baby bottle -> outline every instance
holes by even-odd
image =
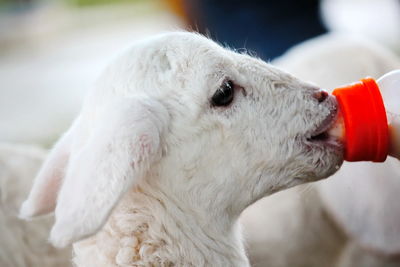
[[[389,155],[400,159],[400,70],[395,70],[384,75],[376,81],[371,78],[365,78],[358,82],[340,88],[336,88],[333,92],[338,102],[339,108],[339,113],[336,122],[330,130],[329,134],[336,137],[344,144],[345,152],[344,158],[348,161],[366,161],[383,162],[386,158]]]

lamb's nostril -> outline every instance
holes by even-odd
[[[321,90],[319,91],[314,93],[313,96],[316,100],[317,99],[318,102],[320,103],[327,99],[329,95],[326,91]]]

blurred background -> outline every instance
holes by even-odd
[[[350,32],[354,34],[365,35],[396,52],[400,52],[400,0],[286,0],[274,1],[250,0],[246,1],[232,0],[0,0],[0,141],[28,142],[50,145],[69,124],[78,111],[83,97],[106,63],[119,51],[128,46],[134,41],[159,32],[183,29],[198,31],[211,37],[226,46],[239,50],[245,50],[266,60],[271,60],[281,55],[289,48],[301,42],[330,31]]]
[[[68,125],[79,110],[84,95],[105,65],[113,56],[136,40],[163,31],[181,28],[182,24],[163,2],[140,0],[133,1],[125,0],[108,1],[104,0],[0,0],[0,141],[30,142],[50,145]]]

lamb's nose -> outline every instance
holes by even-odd
[[[318,102],[320,103],[327,99],[329,95],[326,91],[320,90],[319,91],[314,93],[313,96],[316,100],[317,99]]]

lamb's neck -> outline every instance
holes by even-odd
[[[158,199],[159,209],[154,214],[159,224],[164,226],[172,241],[180,238],[176,245],[180,245],[174,249],[186,250],[184,257],[189,257],[188,254],[198,253],[195,258],[201,260],[197,262],[192,261],[194,266],[203,266],[203,264],[207,266],[248,266],[248,261],[244,251],[239,222],[220,213],[212,213],[211,211],[201,212],[201,210],[195,210],[188,208],[186,204],[179,201],[174,201],[171,199]]]
[[[105,227],[96,237],[97,252],[107,241],[112,245],[103,252],[109,254],[112,246],[115,251],[111,257],[115,259],[115,265],[134,266],[139,265],[152,266],[249,266],[240,237],[240,231],[238,222],[228,224],[223,217],[219,218],[208,217],[208,222],[189,215],[196,212],[185,210],[174,202],[167,199],[157,198],[145,193],[137,191],[133,191],[128,193],[114,211]],[[75,252],[79,257],[79,247],[75,247]],[[115,244],[119,244],[119,248],[115,249]]]

